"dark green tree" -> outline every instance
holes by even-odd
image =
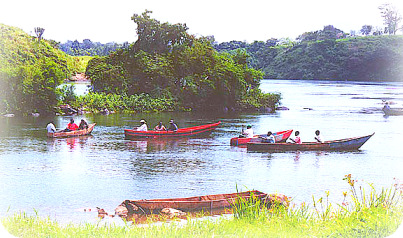
[[[368,35],[372,32],[373,27],[370,25],[363,25],[360,31],[362,34],[367,36]]]

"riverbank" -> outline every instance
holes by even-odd
[[[294,205],[287,208],[281,205],[273,205],[268,208],[258,203],[244,202],[237,203],[234,207],[234,214],[233,218],[223,217],[216,219],[189,219],[184,222],[178,219],[174,222],[153,223],[151,219],[147,226],[135,226],[130,221],[121,226],[102,223],[101,220],[95,224],[86,223],[77,225],[73,224],[63,225],[48,218],[42,218],[38,216],[29,216],[23,213],[1,219],[3,224],[11,234],[20,237],[159,237],[266,237],[270,236],[283,237],[386,237],[392,235],[400,225],[403,217],[402,185],[397,183],[387,189],[383,189],[378,194],[371,185],[366,191],[363,187],[357,185],[350,175],[346,175],[345,179],[350,186],[350,191],[343,194],[346,199],[343,203],[334,205],[329,202],[329,192],[324,198],[314,199],[313,208],[303,203],[298,206]]]

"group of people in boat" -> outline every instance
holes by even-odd
[[[88,123],[83,119],[82,118],[79,125],[78,125],[75,123],[73,118],[71,118],[70,121],[65,129],[57,131],[56,129],[53,121],[49,122],[46,128],[48,133],[65,132],[67,132],[79,130],[88,129]]]
[[[261,138],[262,142],[271,143],[275,143],[275,138],[272,132],[270,131],[264,136],[258,136]],[[252,138],[254,137],[254,133],[251,125],[247,125],[247,129],[242,132],[241,136],[244,137],[248,138]],[[294,138],[289,138],[293,143],[300,144],[302,143],[299,131],[295,131],[294,136]],[[315,142],[322,143],[323,141],[320,135],[320,131],[316,129],[314,138]]]
[[[169,122],[169,126],[166,128],[161,121],[154,127],[154,131],[176,131],[178,130],[178,126],[175,124],[173,119],[172,118]],[[143,118],[141,121],[140,119],[140,126],[134,129],[138,131],[147,131],[148,129],[146,122]]]

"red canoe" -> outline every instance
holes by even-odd
[[[242,198],[246,200],[252,197],[252,196],[256,199],[264,200],[268,198],[268,194],[255,190],[251,191],[226,194],[220,194],[200,196],[181,198],[154,199],[148,200],[149,199],[137,200],[126,200],[120,205],[115,209],[116,213],[121,216],[130,216],[134,214],[146,214],[159,213],[162,209],[167,208],[171,208],[186,212],[203,211],[211,211],[215,209],[220,209],[231,208],[231,205],[233,205],[237,198]]]
[[[126,129],[124,130],[125,136],[125,138],[129,139],[136,138],[164,138],[185,137],[189,137],[201,135],[210,133],[214,130],[219,126],[221,122],[219,120],[219,122],[211,124],[204,125],[185,128],[181,128],[176,131],[139,131],[131,129]]]
[[[231,138],[230,145],[235,146],[242,146],[242,145],[246,146],[248,142],[261,142],[260,136],[261,137],[267,136],[265,135],[256,135],[252,138],[238,137]],[[293,131],[294,130],[285,130],[287,131],[282,131],[273,133],[274,137],[275,137],[276,143],[283,142],[284,142],[289,138]]]
[[[47,133],[48,138],[49,137],[57,138],[62,137],[70,137],[86,135],[90,134],[93,130],[96,124],[97,123],[92,123],[94,124],[89,124],[87,129],[71,131],[69,132],[65,132]]]

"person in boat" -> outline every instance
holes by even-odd
[[[154,130],[157,131],[166,131],[166,129],[164,125],[163,126],[162,122],[159,122],[159,124],[155,126]]]
[[[55,133],[56,131],[56,127],[55,129],[54,122],[52,121],[48,123],[46,127],[48,133]]]
[[[78,127],[79,130],[88,129],[88,123],[83,119],[81,119],[81,121],[79,125],[79,129]]]
[[[295,138],[293,139],[294,138],[290,138],[291,141],[297,144],[301,144],[302,143],[301,140],[300,135],[299,137],[300,132],[299,131],[295,131]]]
[[[387,102],[385,102],[385,104],[383,108],[381,109],[385,112],[386,111],[389,111],[391,109],[389,103]]]
[[[173,119],[172,118],[169,122],[169,128],[168,126],[167,131],[176,131],[178,130],[178,126],[175,124]]]
[[[266,137],[262,138],[262,142],[271,143],[275,143],[275,138],[272,132],[270,131],[268,132]]]
[[[141,121],[140,119],[140,124],[141,124],[139,127],[138,126],[136,130],[139,131],[146,131],[148,130],[146,122],[143,118]]]
[[[253,130],[251,125],[247,125],[247,129],[243,131],[242,135],[247,138],[253,138],[254,134]]]
[[[315,137],[314,138],[316,142],[322,143],[323,142],[321,136],[320,137],[320,132],[321,131],[317,130],[315,132]]]
[[[67,127],[64,131],[64,132],[68,132],[77,130],[78,129],[78,125],[74,123],[74,119],[72,117],[70,120],[70,123],[68,123]]]

